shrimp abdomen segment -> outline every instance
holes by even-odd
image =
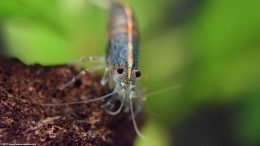
[[[129,6],[116,3],[113,3],[111,6],[108,25],[109,45],[108,55],[106,56],[114,56],[112,57],[108,57],[108,65],[112,66],[114,68],[117,66],[122,66],[120,67],[135,69],[137,68],[138,52],[139,41],[138,32],[133,14]]]

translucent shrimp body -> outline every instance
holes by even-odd
[[[105,104],[101,106],[107,114],[111,115],[115,115],[119,114],[122,110],[126,113],[130,112],[135,130],[138,135],[143,138],[142,134],[139,131],[135,119],[135,115],[139,113],[142,107],[143,101],[142,97],[139,90],[136,86],[136,79],[140,77],[141,73],[138,69],[138,59],[139,35],[137,29],[135,20],[131,8],[127,5],[115,2],[111,2],[110,6],[108,24],[108,43],[106,55],[106,69],[100,84],[104,85],[108,83],[110,88],[113,90],[112,92],[100,97],[84,101],[80,101],[67,103],[49,104],[41,104],[44,105],[50,106],[54,105],[58,106],[63,105],[69,105],[87,103],[93,102],[101,100],[106,99]],[[62,90],[71,85],[81,76],[85,74],[88,69],[84,69],[86,70],[81,71],[79,75],[73,78],[73,79],[59,88]],[[103,62],[102,58],[89,57],[89,58],[85,60],[84,57],[82,61],[87,61]],[[117,104],[119,100],[119,107]]]
[[[119,95],[125,102],[129,102],[128,100],[136,96],[136,91],[135,86],[136,82],[136,78],[140,76],[140,72],[138,69],[138,45],[139,47],[138,33],[136,28],[136,24],[134,19],[133,14],[129,6],[114,2],[112,3],[109,15],[108,28],[108,46],[107,50],[106,59],[108,70],[108,78],[109,84],[111,88],[115,88],[116,91]],[[130,109],[126,106],[130,104],[124,104],[125,108]]]
[[[141,76],[141,72],[138,69],[138,61],[139,39],[139,35],[136,22],[134,18],[133,13],[130,7],[126,5],[120,3],[112,2],[110,6],[109,18],[108,23],[108,45],[106,57],[107,68],[106,70],[107,72],[103,79],[103,85],[108,81],[110,88],[113,88],[115,93],[103,107],[108,114],[113,115],[119,114],[123,108],[125,112],[131,112],[132,117],[134,125],[138,135],[142,137],[136,125],[135,119],[135,115],[141,110],[142,106],[142,99],[139,91],[136,87],[136,79]],[[120,100],[120,105],[115,111],[114,106],[116,101]]]

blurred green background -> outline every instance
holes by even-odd
[[[128,0],[127,2],[133,7],[139,24],[141,35],[140,60],[140,69],[143,75],[140,85],[145,93],[149,93],[175,85],[181,85],[181,87],[173,90],[149,97],[145,103],[145,109],[148,119],[142,130],[147,140],[136,139],[135,146],[166,146],[170,145],[183,146],[256,146],[260,145],[260,32],[260,1],[254,0],[164,0]],[[4,39],[7,54],[20,59],[27,64],[39,63],[45,65],[64,64],[84,56],[91,56],[104,55],[107,41],[106,35],[107,11],[95,5],[88,0],[1,0],[0,5],[0,23],[1,35]]]

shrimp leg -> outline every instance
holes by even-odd
[[[79,74],[74,77],[68,82],[61,86],[59,89],[62,90],[72,85],[76,82],[76,80],[80,79],[80,77],[86,74],[86,72],[96,71],[97,70],[105,68],[105,58],[102,56],[90,56],[88,57],[83,57],[78,61],[73,61],[72,64],[79,64],[77,63],[83,64],[85,62],[93,62],[100,63],[100,65],[98,65],[91,67],[85,68],[81,71],[80,72]],[[106,83],[105,76],[102,82],[101,80],[101,83],[102,85]]]

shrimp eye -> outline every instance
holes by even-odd
[[[137,78],[141,77],[141,73],[138,69],[136,72],[135,70],[135,75]]]
[[[118,74],[122,74],[124,70],[123,68],[118,68],[117,71]]]

